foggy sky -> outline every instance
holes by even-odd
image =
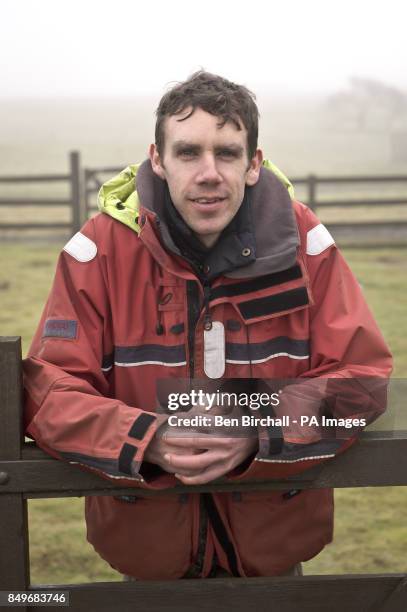
[[[315,0],[291,1],[256,1],[202,0],[197,2],[182,0],[158,0],[150,4],[129,0],[2,0],[0,4],[0,98],[32,97],[120,97],[162,92],[171,81],[182,80],[201,67],[247,85],[255,91],[282,95],[295,92],[308,94],[328,92],[346,88],[349,76],[369,77],[407,90],[407,55],[405,39],[405,1],[389,0],[383,2],[360,0],[334,2]]]

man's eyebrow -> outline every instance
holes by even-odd
[[[240,145],[232,143],[228,144],[218,145],[215,148],[215,152],[218,153],[224,151],[228,151],[240,156],[243,155],[244,151],[244,147],[241,145]]]
[[[244,153],[244,148],[242,145],[233,143],[225,143],[214,147],[215,153],[219,153],[223,151],[228,151],[238,156],[242,156]],[[189,141],[183,140],[178,140],[173,143],[172,147],[175,152],[181,151],[185,149],[191,150],[195,152],[199,151],[202,149],[201,145]]]
[[[192,142],[190,142],[183,140],[178,140],[173,143],[172,147],[174,151],[178,151],[188,148],[186,149],[191,149],[195,151],[201,150],[201,146]]]

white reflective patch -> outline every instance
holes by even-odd
[[[223,376],[225,369],[225,332],[223,323],[216,321],[212,323],[212,328],[209,330],[204,330],[204,370],[206,375],[210,378],[219,378]]]
[[[79,262],[86,262],[90,261],[96,257],[97,251],[97,247],[95,243],[83,234],[81,232],[77,232],[68,242],[65,246],[63,250],[67,252]]]
[[[319,224],[307,233],[307,247],[306,251],[308,255],[318,255],[325,250],[335,242],[333,238],[329,232],[323,224]]]

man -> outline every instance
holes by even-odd
[[[353,441],[337,435],[327,439],[314,426],[306,436],[295,423],[278,429],[260,426],[256,436],[216,436],[205,430],[162,436],[169,415],[159,408],[159,388],[162,380],[189,379],[207,380],[250,379],[267,389],[271,379],[291,379],[272,414],[314,417],[329,414],[370,419],[383,408],[355,378],[382,379],[390,374],[391,357],[358,286],[328,232],[307,207],[293,200],[290,184],[257,148],[258,112],[252,95],[246,88],[201,71],[168,92],[158,106],[155,142],[150,148],[150,159],[139,166],[131,166],[104,186],[99,197],[102,214],[89,221],[64,247],[57,269],[55,281],[25,367],[27,433],[51,455],[78,464],[124,484],[160,489],[182,483],[195,486],[224,476],[232,482],[252,478],[280,478],[301,471],[345,449]],[[165,579],[212,576],[220,569],[234,576],[260,576],[293,573],[297,563],[315,556],[332,537],[333,502],[331,490],[287,491],[237,493],[173,494],[150,498],[138,496],[96,497],[86,499],[88,538],[100,555],[121,573],[142,579]],[[351,380],[352,394],[362,401],[346,402],[328,389],[342,379]]]

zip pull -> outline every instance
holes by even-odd
[[[210,321],[211,329],[207,331],[205,328],[204,333],[204,371],[206,375],[209,378],[215,379],[220,378],[224,375],[226,363],[225,360],[225,330],[222,322],[218,321]]]
[[[225,369],[225,332],[223,323],[219,321],[212,322],[209,306],[211,288],[209,282],[205,280],[203,284],[204,298],[204,369],[206,376],[213,379],[220,378],[224,375]]]
[[[204,306],[205,310],[204,319],[204,329],[209,332],[212,328],[212,323],[211,316],[209,308],[210,294],[210,290],[211,290],[210,286],[206,281],[203,286],[204,294]]]

